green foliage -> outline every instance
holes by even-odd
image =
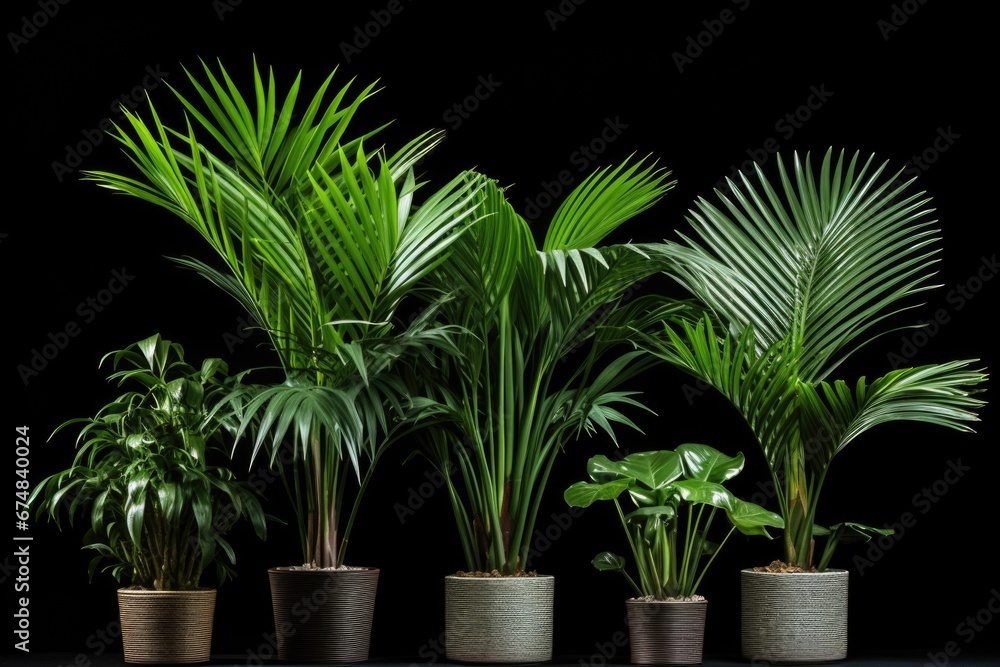
[[[969,433],[984,402],[978,397],[988,377],[975,358],[889,370],[872,381],[863,376],[853,381],[830,379],[857,351],[900,327],[896,318],[919,305],[914,299],[931,288],[940,249],[940,236],[925,194],[907,192],[911,184],[869,159],[861,164],[857,152],[849,160],[829,149],[817,175],[807,154],[803,162],[796,153],[792,175],[777,157],[779,185],[773,186],[758,165],[755,181],[743,174],[740,186],[731,182],[732,196],[717,193],[719,205],[699,198],[688,219],[694,236],[665,242],[655,252],[668,263],[667,273],[689,291],[701,305],[703,316],[696,322],[667,322],[658,336],[645,336],[641,346],[721,392],[744,418],[769,465],[784,521],[784,561],[797,567],[825,569],[838,543],[892,532],[844,522],[828,528],[816,524],[818,502],[835,455],[878,425],[896,421],[921,422]],[[823,553],[815,555],[814,536],[827,536]]]
[[[232,525],[242,518],[250,521],[258,537],[266,538],[265,516],[257,496],[226,467],[212,463],[237,425],[233,414],[225,408],[226,396],[240,383],[240,375],[230,376],[226,362],[217,358],[205,359],[198,368],[185,362],[183,348],[157,334],[102,357],[101,367],[110,357],[114,370],[108,379],[140,388],[126,391],[89,417],[69,419],[54,430],[52,437],[69,426],[78,426],[77,451],[72,466],[41,481],[28,500],[31,509],[61,525],[63,509],[71,521],[78,515],[90,521],[83,547],[97,552],[90,566],[91,577],[102,562],[118,581],[154,590],[185,590],[198,588],[204,569],[215,562],[220,583],[233,573],[235,555],[225,536]]]
[[[656,203],[673,185],[668,172],[644,160],[628,160],[615,167],[598,170],[579,184],[555,212],[539,249],[529,223],[508,203],[505,190],[489,179],[473,204],[480,219],[457,240],[447,260],[434,269],[425,283],[431,295],[442,295],[438,320],[465,332],[454,339],[458,354],[443,358],[438,367],[409,377],[420,419],[421,451],[445,478],[468,570],[514,574],[526,567],[532,532],[556,455],[583,434],[603,433],[614,439],[614,425],[635,426],[624,410],[644,408],[627,384],[658,361],[628,344],[636,329],[658,326],[663,318],[682,317],[685,305],[641,292],[643,282],[664,268],[641,244],[600,244],[609,234]]]
[[[243,414],[239,430],[255,429],[253,454],[276,459],[284,442],[293,447],[293,462],[280,468],[296,510],[304,563],[316,567],[341,566],[356,512],[375,467],[392,439],[391,429],[404,418],[406,394],[393,366],[433,361],[433,352],[448,345],[452,332],[425,317],[403,324],[397,311],[427,273],[436,267],[475,212],[468,204],[479,188],[478,180],[462,174],[418,202],[414,167],[441,139],[440,134],[422,133],[393,154],[364,147],[382,128],[354,134],[352,122],[360,107],[375,94],[375,83],[356,90],[352,81],[333,90],[334,70],[304,104],[300,100],[301,72],[281,98],[272,71],[266,78],[253,62],[253,94],[243,95],[220,63],[217,73],[203,63],[203,77],[185,70],[194,93],[186,95],[170,87],[187,120],[181,130],[165,126],[151,103],[147,119],[123,109],[128,125],[113,131],[139,176],[89,170],[84,176],[102,187],[129,195],[168,211],[198,233],[213,252],[212,258],[176,257],[179,265],[195,270],[242,305],[267,334],[286,379],[274,384],[259,383],[232,398]],[[353,502],[347,496],[350,482],[357,482]]]
[[[742,470],[745,461],[742,453],[730,457],[707,445],[684,443],[672,450],[636,452],[614,462],[604,455],[593,456],[588,463],[588,475],[592,481],[578,481],[564,491],[564,499],[570,506],[585,508],[599,501],[612,501],[616,508],[638,570],[638,583],[627,573],[625,558],[609,552],[602,552],[591,561],[597,570],[622,572],[638,596],[659,599],[690,598],[696,595],[707,570],[734,531],[771,538],[766,528],[783,528],[781,516],[735,496],[723,485]],[[718,544],[710,539],[713,522],[720,509],[729,521],[729,529]],[[625,515],[619,499],[626,493],[635,509]]]

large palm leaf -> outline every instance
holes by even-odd
[[[242,397],[243,429],[257,429],[255,455],[267,444],[273,457],[286,437],[294,443],[295,466],[292,490],[298,505],[305,563],[326,567],[340,564],[348,537],[339,524],[347,467],[353,468],[362,490],[386,442],[391,421],[384,412],[401,407],[400,397],[389,395],[399,384],[381,379],[398,357],[427,358],[419,349],[446,341],[447,335],[418,335],[417,328],[434,325],[424,317],[414,321],[412,331],[401,331],[394,315],[404,299],[440,262],[475,213],[472,204],[482,178],[462,174],[418,202],[413,166],[440,141],[440,134],[421,134],[393,154],[364,147],[377,130],[349,137],[350,123],[360,105],[374,93],[370,85],[353,94],[350,82],[328,97],[333,73],[318,88],[304,111],[297,109],[301,73],[282,100],[278,98],[273,72],[265,79],[253,63],[254,96],[247,101],[220,63],[217,75],[203,63],[205,83],[187,71],[196,95],[187,97],[171,87],[188,119],[182,131],[167,126],[151,103],[147,120],[127,110],[127,127],[114,131],[139,176],[92,170],[84,176],[106,188],[133,196],[168,210],[199,232],[215,256],[174,258],[181,265],[195,270],[241,303],[266,331],[288,380]]]
[[[785,558],[790,564],[813,566],[813,534],[828,532],[814,525],[817,502],[834,455],[874,426],[896,420],[918,421],[969,432],[983,401],[976,397],[987,377],[972,359],[894,370],[872,381],[862,377],[851,384],[830,378],[857,350],[899,327],[898,315],[919,305],[915,298],[931,287],[941,243],[924,193],[907,194],[907,187],[886,165],[827,151],[816,174],[808,157],[794,156],[792,175],[777,158],[778,186],[773,186],[757,166],[755,183],[745,175],[731,198],[719,194],[719,205],[699,198],[688,219],[694,233],[656,249],[668,263],[667,271],[701,303],[705,313],[699,322],[669,323],[662,335],[645,337],[647,349],[719,390],[736,407],[752,429],[774,476],[780,508],[785,520]],[[830,540],[819,562],[820,569],[827,565],[836,540]],[[864,537],[876,531],[853,524]]]

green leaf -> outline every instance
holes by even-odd
[[[744,463],[744,455],[740,452],[730,457],[707,445],[692,443],[684,443],[676,447],[675,451],[680,455],[684,468],[684,473],[687,478],[719,483],[733,478],[742,470]]]
[[[625,559],[622,557],[607,551],[597,554],[592,561],[592,565],[599,571],[618,571],[623,572],[625,568]]]
[[[564,500],[572,507],[588,507],[596,501],[605,500],[614,500],[629,488],[631,481],[627,479],[615,480],[601,484],[578,482],[569,487],[564,493]]]

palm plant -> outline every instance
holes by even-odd
[[[352,135],[352,121],[361,105],[376,92],[374,83],[354,92],[352,80],[330,95],[333,72],[322,82],[303,109],[300,104],[301,71],[281,100],[272,70],[265,79],[254,61],[252,95],[248,101],[220,63],[217,75],[203,62],[204,82],[184,69],[195,93],[189,97],[170,87],[186,115],[183,129],[168,127],[150,101],[148,119],[126,109],[127,126],[111,132],[134,165],[138,176],[89,170],[84,178],[167,210],[199,233],[214,253],[214,260],[189,256],[174,258],[179,265],[193,269],[238,301],[267,333],[286,380],[234,396],[242,411],[241,430],[255,429],[253,458],[268,450],[273,465],[286,438],[294,447],[293,463],[280,469],[297,511],[304,562],[306,566],[326,568],[341,566],[359,502],[405,405],[402,385],[390,370],[409,360],[426,360],[438,345],[448,345],[449,330],[434,325],[429,315],[402,327],[396,313],[418,282],[440,262],[474,212],[470,205],[478,180],[461,174],[418,203],[414,165],[440,141],[440,134],[422,133],[395,152],[366,150],[366,142],[383,128]],[[352,504],[345,495],[352,476],[358,485]]]
[[[78,514],[90,520],[83,547],[96,553],[90,564],[91,578],[103,563],[117,581],[139,588],[160,591],[181,591],[198,589],[205,569],[215,562],[220,583],[232,575],[236,555],[224,536],[236,520],[248,519],[261,539],[266,537],[265,517],[257,495],[228,468],[213,461],[239,424],[233,413],[225,408],[227,394],[240,383],[240,375],[229,375],[228,364],[219,358],[208,358],[197,367],[185,362],[183,347],[156,334],[103,356],[101,366],[110,358],[115,371],[108,378],[131,388],[102,407],[94,416],[69,419],[54,430],[50,439],[68,427],[79,426],[76,455],[70,467],[41,481],[27,502],[34,511],[53,520],[60,528],[64,510],[71,522]]]
[[[628,160],[615,167],[598,170],[580,183],[555,212],[539,249],[530,227],[505,198],[505,190],[490,179],[474,205],[483,217],[456,242],[448,259],[430,274],[427,285],[445,296],[438,317],[468,333],[455,338],[459,355],[443,360],[437,370],[410,378],[422,412],[420,450],[445,478],[468,571],[515,575],[526,569],[533,530],[556,457],[565,446],[585,433],[604,432],[614,439],[614,424],[635,425],[622,409],[644,407],[626,385],[658,360],[625,344],[633,330],[684,314],[684,306],[650,294],[630,298],[632,289],[663,268],[639,243],[600,244],[608,235],[658,201],[674,184],[667,171],[645,161]]]
[[[974,358],[890,370],[872,381],[863,376],[852,382],[832,378],[861,349],[898,327],[896,317],[917,305],[912,299],[931,288],[941,241],[924,193],[907,193],[911,185],[869,158],[862,163],[856,153],[849,158],[826,151],[817,175],[807,154],[803,162],[796,153],[791,176],[780,157],[776,160],[780,186],[772,186],[758,165],[756,185],[744,174],[740,187],[732,183],[732,197],[717,193],[721,206],[700,198],[687,219],[695,234],[662,244],[656,252],[669,263],[666,271],[700,302],[705,312],[697,323],[668,323],[657,336],[643,335],[641,346],[720,392],[745,418],[768,464],[784,523],[784,563],[806,569],[825,570],[838,543],[892,532],[855,523],[840,523],[827,527],[815,524],[819,501],[835,456],[877,426],[895,421],[921,422],[968,433],[984,401],[977,397],[987,377]],[[816,536],[826,536],[824,550],[815,554]]]

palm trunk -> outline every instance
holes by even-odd
[[[786,519],[786,526],[783,534],[787,564],[809,569],[812,565],[813,542],[812,533],[812,526],[807,479],[805,455],[797,441],[788,446],[786,457],[786,490],[784,515]]]

